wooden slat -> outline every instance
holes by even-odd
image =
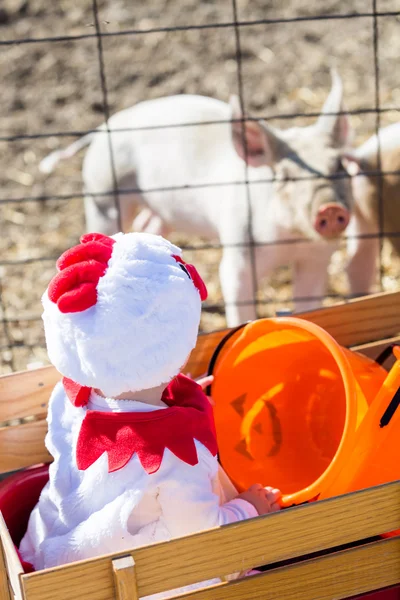
[[[258,518],[197,534],[162,544],[157,544],[132,551],[132,555],[135,560],[139,597],[166,590],[172,590],[185,585],[244,570],[259,565],[268,564],[337,546],[376,535],[383,532],[400,529],[400,481],[352,494]],[[114,584],[109,559],[119,557],[115,554],[109,556],[64,566],[59,568],[31,574],[22,577],[28,600],[73,600],[81,595],[86,600],[108,600],[112,597]]]
[[[381,294],[297,316],[317,323],[333,335],[337,341],[343,345],[357,345],[400,332],[400,292]],[[60,376],[52,366],[36,370],[7,376],[0,378],[0,421],[11,418],[35,415],[44,419],[48,400],[53,386]],[[43,444],[45,425],[37,423],[29,423],[15,429],[0,429],[0,472],[5,472],[34,464],[39,462],[51,460]],[[199,336],[197,346],[193,351],[185,371],[196,377],[206,372],[211,357],[217,345],[229,329]]]
[[[230,328],[218,331],[199,335],[196,346],[193,350],[184,371],[190,374],[193,378],[197,378],[207,372],[210,360],[214,351],[219,343],[230,330]]]
[[[2,422],[17,418],[21,418],[34,415],[46,415],[49,396],[52,389],[61,376],[53,367],[44,367],[42,368],[13,374],[0,377],[0,427]]]
[[[44,441],[45,435],[47,431],[47,421],[39,421],[15,427],[7,427],[0,430],[0,473],[16,470],[32,465],[44,462],[51,462],[52,458],[45,448]]]
[[[116,597],[117,600],[139,600],[136,577],[135,564],[134,560],[131,555],[112,560],[112,565],[115,585]]]
[[[52,458],[48,453],[44,445],[44,439],[47,429],[47,424],[43,421],[23,425],[16,428],[12,428],[0,429],[0,473],[18,469],[42,462],[51,462]],[[384,349],[390,344],[395,343],[400,343],[400,336],[389,338],[383,341],[371,343],[353,347],[353,349],[373,359]],[[388,370],[392,365],[395,359],[391,357],[385,362],[385,366]],[[19,374],[15,374],[15,387],[18,388],[18,380]],[[52,389],[44,388],[48,399]],[[52,366],[48,368],[56,373]]]
[[[400,344],[400,336],[396,336],[394,337],[388,338],[374,342],[353,346],[351,349],[360,353],[374,360],[379,356],[379,354],[389,346],[393,344]],[[394,355],[392,355],[384,362],[384,367],[389,370],[395,361]]]
[[[361,344],[394,335],[400,332],[400,292],[378,294],[320,310],[297,315],[296,316],[316,323],[327,330],[341,345],[350,345]],[[4,420],[45,413],[50,391],[61,377],[54,367],[50,366],[39,369],[0,377],[0,423]],[[220,331],[199,335],[197,344],[192,353],[184,371],[196,377],[206,372],[208,367],[209,361],[217,345],[231,329],[225,329]]]
[[[5,554],[3,547],[2,541],[0,538],[0,600],[11,600],[11,597],[8,580],[7,573]]]
[[[15,600],[22,600],[22,590],[20,582],[20,576],[24,573],[14,545],[12,541],[3,517],[0,511],[0,533],[1,545],[3,550],[9,578]]]
[[[360,299],[352,300],[347,303],[325,308],[321,310],[305,313],[301,315],[294,315],[316,323],[327,331],[343,346],[353,346],[400,334],[400,292],[393,292],[373,295]]]
[[[395,335],[400,333],[400,292],[393,292],[374,295],[314,311],[293,316],[314,322],[326,330],[343,346],[351,346],[358,345]],[[212,355],[217,345],[230,330],[226,329],[221,331],[200,335],[196,346],[191,355],[185,371],[190,372],[193,377],[197,377],[206,372]]]
[[[351,596],[394,585],[400,582],[400,538],[393,538],[390,540],[380,541],[358,548],[343,551],[287,567],[280,568],[258,576],[250,577],[228,584],[221,584],[210,589],[173,597],[190,600],[290,600],[339,600]]]

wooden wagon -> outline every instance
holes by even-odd
[[[0,508],[3,490],[12,491],[0,522],[0,600],[22,599],[29,600],[130,600],[220,576],[224,582],[179,597],[200,600],[322,600],[347,598],[377,590],[371,597],[377,600],[400,600],[400,550],[400,537],[380,538],[383,533],[400,529],[400,481],[327,500],[289,509],[280,512],[167,542],[32,573],[25,574],[14,545],[26,525],[30,505],[35,502],[35,494],[24,485],[31,475],[36,473],[36,495],[44,481],[39,468],[5,478],[0,485]],[[47,404],[51,390],[60,375],[51,367],[0,377],[0,472],[5,473],[48,462],[50,458],[44,447]],[[338,342],[374,358],[391,343],[400,341],[400,293],[382,294],[302,315],[330,332]],[[228,330],[200,336],[186,368],[194,378],[206,371],[212,353]],[[264,569],[261,574],[229,582],[224,578],[228,574],[260,566]]]

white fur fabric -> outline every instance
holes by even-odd
[[[44,310],[43,317],[49,358],[60,373],[82,385],[99,388],[108,396],[116,396],[125,392],[152,388],[169,381],[177,375],[196,343],[201,311],[200,295],[193,283],[171,255],[181,255],[181,250],[160,236],[141,233],[120,234],[112,236],[116,240],[106,273],[97,284],[98,297],[96,305],[80,313],[61,314],[56,304],[50,301],[46,290],[42,299]]]
[[[87,409],[138,412],[160,410],[159,406],[144,405],[135,401],[111,401],[101,398],[92,392],[88,408],[77,408],[71,405],[60,382],[55,388],[49,403],[46,446],[55,460],[50,466],[50,480],[43,490],[38,503],[31,514],[27,531],[20,545],[22,557],[33,564],[36,570],[52,567],[109,553],[122,552],[136,547],[167,540],[203,530],[257,516],[257,512],[252,505],[241,499],[231,499],[235,494],[234,488],[225,483],[221,486],[218,460],[199,441],[195,441],[199,461],[197,465],[191,466],[183,462],[166,448],[160,469],[155,474],[147,474],[135,453],[124,468],[108,474],[107,454],[103,455],[85,471],[79,471],[76,466],[76,444],[81,425]],[[172,596],[170,591],[151,596],[153,600]],[[186,587],[185,591],[205,586],[204,582]],[[218,583],[217,579],[207,583]]]

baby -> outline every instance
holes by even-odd
[[[221,483],[212,408],[200,385],[180,373],[197,339],[202,300],[207,296],[206,288],[196,269],[182,260],[180,249],[158,236],[141,233],[120,234],[110,237],[99,234],[87,234],[81,238],[81,244],[65,252],[57,262],[58,273],[50,283],[43,297],[43,317],[49,358],[64,378],[54,389],[49,403],[46,445],[54,460],[50,467],[50,479],[30,517],[27,531],[20,545],[21,556],[37,570],[161,541],[279,510],[279,490],[255,485],[245,492],[228,499]]]

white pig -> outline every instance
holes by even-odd
[[[347,231],[349,261],[347,269],[349,278],[350,292],[354,295],[366,294],[370,292],[377,280],[378,268],[377,258],[379,254],[380,242],[379,233],[381,220],[381,230],[390,241],[396,251],[400,256],[400,122],[384,128],[379,131],[379,141],[381,162],[379,166],[378,151],[378,136],[374,135],[355,151],[355,155],[359,162],[352,164],[354,177],[352,181],[354,200],[354,215]],[[383,204],[380,208],[380,196]],[[383,175],[379,175],[380,167]]]
[[[107,123],[112,135],[105,132],[105,125],[65,149],[51,154],[41,162],[41,171],[50,172],[59,160],[70,157],[90,142],[83,164],[86,220],[88,230],[112,234],[119,228],[113,192],[114,180],[110,151],[111,140],[115,179],[117,185],[123,230],[129,230],[137,207],[144,207],[134,223],[138,229],[166,234],[169,229],[219,242],[224,247],[219,272],[228,326],[256,318],[254,300],[256,284],[278,266],[292,264],[294,268],[294,294],[297,310],[306,310],[319,306],[326,286],[328,264],[349,221],[352,204],[351,184],[345,169],[352,165],[353,157],[344,153],[349,141],[350,128],[346,115],[331,115],[342,110],[342,83],[334,71],[332,89],[316,122],[309,126],[279,130],[262,121],[244,120],[237,98],[232,98],[230,104],[202,96],[182,95],[147,101],[113,115]]]

